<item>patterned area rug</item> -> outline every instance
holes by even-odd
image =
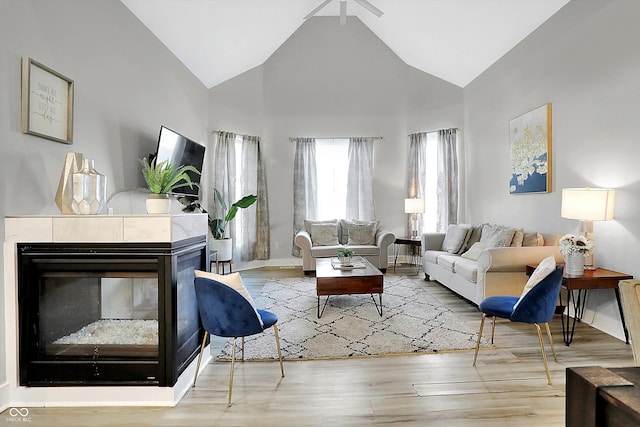
[[[317,319],[317,299],[315,288],[315,278],[307,277],[269,280],[265,285],[261,294],[255,299],[257,307],[277,313],[283,358],[288,359],[311,359],[334,358],[464,350],[475,348],[477,331],[454,314],[424,288],[421,279],[399,276],[384,277],[383,316],[379,315],[370,294],[331,296],[321,318]],[[271,359],[278,358],[273,329],[269,328],[264,333],[245,338],[245,359]],[[231,358],[231,345],[229,341],[218,358],[222,360]],[[236,357],[240,357],[240,339],[237,343]],[[321,308],[325,298],[321,297]]]

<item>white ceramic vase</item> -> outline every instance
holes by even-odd
[[[170,210],[171,202],[169,194],[163,193],[162,194],[150,193],[146,201],[146,209],[148,214],[168,214]]]
[[[83,159],[82,169],[72,174],[72,196],[71,205],[72,209],[75,214],[92,215],[98,214],[106,205],[106,177],[97,172],[94,167],[94,161],[90,159]]]
[[[565,272],[568,277],[578,277],[584,275],[584,255],[581,253],[573,253],[565,256]]]

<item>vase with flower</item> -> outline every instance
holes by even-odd
[[[593,241],[583,236],[578,236],[571,234],[566,234],[559,240],[560,250],[565,259],[565,272],[568,277],[578,277],[583,275],[584,271],[584,258],[592,254],[594,246]]]

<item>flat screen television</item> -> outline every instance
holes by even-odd
[[[202,172],[202,168],[204,162],[205,146],[174,131],[164,126],[161,126],[158,141],[156,156],[156,165],[163,161],[167,161],[176,167],[182,165],[190,165]],[[176,189],[173,193],[191,197],[198,197],[199,187],[189,188],[187,185]],[[202,176],[191,172],[187,172],[194,183],[199,184]]]

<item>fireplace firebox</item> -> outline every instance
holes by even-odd
[[[173,386],[182,372],[197,355],[204,332],[200,325],[194,287],[194,269],[206,269],[208,253],[204,235],[169,243],[18,243],[19,383],[23,386],[69,386],[140,385]]]

